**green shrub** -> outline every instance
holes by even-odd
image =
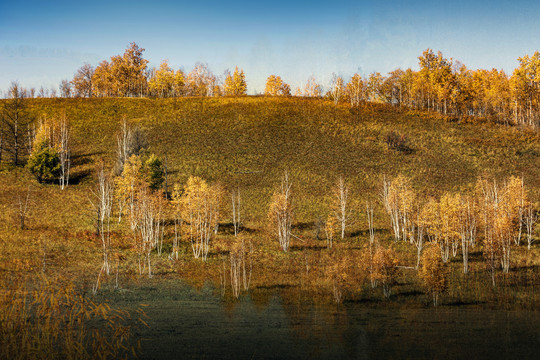
[[[44,140],[35,147],[28,160],[27,166],[32,173],[37,178],[38,182],[51,181],[55,180],[59,176],[60,168],[60,160],[58,152],[54,148],[50,147],[48,141]]]
[[[156,154],[151,153],[144,161],[144,172],[147,176],[150,188],[156,190],[160,188],[164,181],[164,168],[162,160],[155,155]]]

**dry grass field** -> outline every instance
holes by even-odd
[[[125,302],[122,291],[141,292],[141,298],[152,299],[145,291],[148,285],[162,290],[176,288],[171,283],[189,284],[195,289],[212,289],[208,299],[220,298],[227,306],[234,307],[237,301],[231,289],[229,253],[234,240],[229,190],[240,189],[242,196],[243,235],[252,245],[250,260],[252,271],[249,290],[242,292],[240,299],[249,297],[256,307],[269,305],[276,294],[283,303],[309,307],[335,306],[337,289],[343,307],[421,311],[432,306],[432,299],[414,268],[416,264],[416,247],[405,241],[394,242],[391,223],[381,200],[384,179],[403,175],[408,178],[419,202],[451,192],[470,193],[481,176],[502,182],[511,176],[522,177],[535,210],[540,209],[540,133],[528,129],[484,122],[458,123],[435,113],[411,111],[380,104],[367,103],[357,107],[311,98],[228,97],[218,98],[144,99],[117,98],[97,99],[28,99],[29,112],[37,119],[58,117],[65,112],[72,130],[72,163],[70,185],[62,191],[57,184],[39,184],[25,167],[14,167],[6,160],[0,165],[0,274],[7,289],[26,282],[31,289],[39,276],[62,279],[89,297],[133,310],[138,306],[136,300]],[[167,189],[170,193],[176,183],[182,187],[190,176],[198,176],[213,184],[220,183],[226,194],[218,231],[211,241],[208,260],[194,259],[189,241],[180,239],[179,259],[169,257],[175,235],[172,211],[167,210],[163,223],[163,253],[152,252],[153,279],[138,274],[132,233],[126,220],[111,225],[111,243],[115,258],[111,275],[101,277],[97,294],[92,293],[102,264],[101,241],[96,235],[96,214],[91,202],[96,183],[96,168],[101,163],[112,169],[116,159],[116,141],[123,119],[142,130],[151,151],[163,160],[167,168]],[[525,243],[512,247],[510,272],[496,271],[494,288],[485,257],[481,231],[476,246],[470,250],[470,272],[464,275],[460,251],[448,261],[448,286],[438,306],[444,308],[528,311],[537,319],[540,306],[540,238],[537,230],[532,236],[536,241],[529,251]],[[385,300],[380,286],[372,288],[365,265],[369,260],[369,234],[365,207],[366,201],[374,204],[374,230],[378,243],[395,250],[398,266],[390,297]],[[284,253],[270,227],[267,215],[273,193],[286,170],[289,176],[295,209],[290,250]],[[350,218],[343,240],[337,238],[332,249],[327,248],[323,226],[331,210],[334,186],[341,175],[350,187]],[[386,139],[391,131],[406,139],[407,151],[391,148]],[[19,199],[29,198],[25,229],[20,230]],[[164,316],[156,306],[150,305],[148,318]]]

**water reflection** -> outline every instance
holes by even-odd
[[[345,303],[340,306],[316,301],[305,297],[292,289],[253,289],[250,294],[237,301],[225,301],[208,285],[198,291],[184,286],[154,293],[138,290],[123,298],[127,306],[134,306],[138,303],[147,302],[150,328],[142,330],[139,335],[143,340],[142,359],[185,358],[212,359],[349,359],[418,358],[422,359],[443,358],[535,358],[540,345],[537,335],[540,324],[539,314],[532,312],[514,312],[468,309],[433,309],[429,308],[407,309],[376,307],[368,307],[360,303]]]

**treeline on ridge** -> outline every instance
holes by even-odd
[[[519,65],[510,76],[502,70],[469,69],[462,63],[451,58],[445,58],[442,53],[427,49],[419,57],[419,71],[397,69],[384,75],[377,71],[366,76],[356,73],[348,79],[334,74],[326,91],[313,76],[308,79],[305,85],[294,90],[279,76],[272,74],[267,79],[263,95],[272,96],[288,96],[325,97],[336,102],[348,102],[354,107],[366,101],[379,102],[421,110],[431,110],[464,121],[474,121],[476,117],[506,124],[538,126],[540,122],[540,87],[537,80],[540,69],[540,52],[518,58]],[[148,67],[148,60],[143,57],[144,49],[132,42],[122,55],[116,55],[99,63],[97,67],[87,64],[78,69],[72,80],[63,80],[59,87],[61,97],[123,97],[240,96],[247,95],[247,85],[244,71],[236,67],[233,73],[226,71],[223,76],[216,76],[204,63],[197,63],[189,73],[171,68],[166,60],[161,62],[159,68]],[[38,92],[33,88],[23,91],[26,97],[56,97],[56,90],[48,91],[42,87]]]

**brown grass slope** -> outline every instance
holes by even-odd
[[[315,221],[326,216],[333,186],[341,174],[349,184],[357,210],[353,224],[346,232],[351,249],[361,249],[365,241],[366,221],[362,211],[366,200],[378,201],[383,178],[403,174],[411,178],[414,188],[422,194],[436,196],[448,191],[464,191],[471,188],[479,176],[486,174],[502,179],[511,175],[522,176],[534,200],[540,199],[540,134],[527,129],[489,124],[464,124],[451,122],[436,114],[399,109],[380,104],[365,104],[356,108],[319,99],[251,97],[240,98],[120,99],[28,99],[31,113],[37,118],[59,116],[64,110],[73,130],[73,182],[64,192],[56,185],[39,185],[24,168],[14,169],[5,163],[0,173],[0,240],[3,245],[0,262],[6,271],[34,272],[44,268],[62,269],[72,276],[87,276],[90,282],[100,267],[99,241],[91,236],[94,226],[94,216],[88,199],[95,182],[95,164],[102,159],[113,166],[117,134],[124,117],[144,130],[152,151],[165,159],[169,169],[169,184],[182,183],[191,175],[200,176],[212,182],[218,181],[230,188],[240,187],[244,201],[246,226],[256,231],[268,242],[272,241],[266,232],[266,215],[271,195],[285,169],[290,173],[296,207],[296,234],[313,241]],[[537,299],[538,275],[538,246],[530,254],[520,249],[514,253],[516,267],[521,266],[533,277],[518,277],[515,284],[525,281],[521,292],[516,290],[516,297]],[[25,192],[29,185],[31,190],[31,210],[28,221],[28,230],[17,230],[17,196]],[[277,240],[264,247],[273,253],[273,261],[262,261],[279,273],[279,264],[292,264],[300,269],[305,266],[300,254],[291,254],[291,262],[277,252]],[[388,147],[384,139],[391,130],[408,138],[411,152],[399,152]],[[379,203],[376,208],[375,225],[383,240],[390,239],[390,223]],[[454,301],[460,301],[463,276],[459,274],[460,265],[456,262],[451,287]],[[186,276],[192,260],[186,243],[186,268],[164,264],[163,272],[174,271]],[[414,263],[414,250],[399,244],[405,266]],[[114,242],[128,244],[126,228],[116,227]],[[416,280],[410,283],[404,274],[403,291],[415,294],[419,286]],[[475,256],[478,269],[482,268],[481,254]],[[493,294],[477,295],[477,300],[491,298]],[[466,290],[484,292],[486,286]],[[269,285],[261,280],[253,280],[261,286]],[[229,222],[230,214],[225,214],[223,223]],[[294,245],[301,247],[306,245],[297,241]],[[217,276],[215,268],[210,273]]]

